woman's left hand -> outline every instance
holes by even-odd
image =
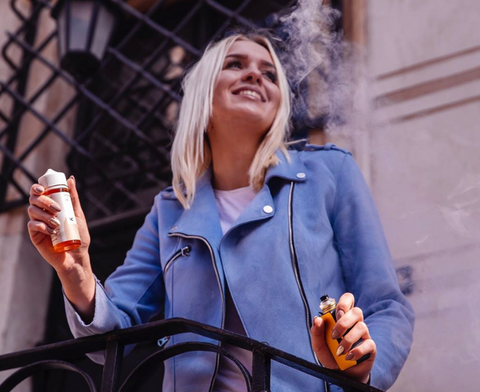
[[[370,353],[370,357],[364,361],[344,371],[343,374],[350,378],[360,382],[367,383],[376,357],[376,346],[370,335],[369,330],[363,319],[363,313],[361,309],[354,306],[354,296],[349,293],[345,293],[340,298],[337,304],[336,315],[337,322],[333,330],[332,337],[333,339],[344,336],[339,346],[339,355],[344,355],[346,360],[357,360]],[[313,325],[311,329],[312,341],[312,346],[316,356],[323,366],[330,369],[339,369],[337,364],[325,341],[325,325],[321,317],[315,317],[313,321]],[[361,344],[352,349],[352,345],[360,339],[364,340]],[[345,336],[345,334],[351,327],[351,329]]]

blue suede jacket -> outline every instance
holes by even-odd
[[[169,187],[155,198],[155,204],[138,233],[123,265],[110,276],[103,286],[97,285],[95,317],[91,324],[85,325],[67,302],[70,326],[75,336],[79,337],[148,322],[151,317],[162,311],[166,318],[183,317],[222,328],[225,317],[225,288],[227,283],[247,335],[315,363],[311,347],[309,328],[312,318],[318,312],[319,298],[323,293],[338,299],[345,292],[353,293],[377,346],[378,354],[371,375],[371,385],[387,390],[397,378],[411,347],[414,317],[412,308],[400,291],[378,215],[369,191],[351,154],[332,145],[322,146],[306,145],[304,151],[289,151],[291,163],[279,152],[280,164],[268,169],[264,186],[226,234],[222,234],[209,171],[199,178],[194,202],[190,210],[184,210]],[[191,392],[209,392],[216,373],[216,354],[200,352],[185,354],[168,361],[165,366],[164,391]],[[272,364],[272,391],[323,391],[324,383],[278,364]],[[188,341],[211,341],[207,338],[184,333],[171,339],[167,345]],[[188,245],[190,252],[182,252]]]

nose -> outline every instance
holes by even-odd
[[[257,84],[261,85],[263,80],[261,72],[258,68],[254,67],[249,67],[243,76],[242,80],[250,83]]]

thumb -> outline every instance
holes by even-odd
[[[313,323],[311,330],[312,348],[318,361],[325,367],[331,369],[338,369],[336,362],[329,349],[325,339],[325,329],[326,327],[325,322],[322,318],[318,316],[314,318]]]
[[[312,347],[315,352],[323,351],[327,345],[325,341],[325,325],[324,320],[320,317],[316,316],[313,321],[313,324],[311,330],[312,343]]]
[[[68,178],[67,182],[69,187],[72,204],[74,209],[75,215],[79,217],[84,218],[84,215],[80,202],[77,189],[76,187],[76,183],[75,179],[73,175],[72,175]]]

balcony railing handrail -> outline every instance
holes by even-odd
[[[156,341],[162,338],[189,332],[251,351],[253,354],[252,391],[269,391],[270,375],[270,364],[272,360],[322,380],[339,386],[349,391],[361,391],[378,392],[379,390],[371,386],[353,381],[339,372],[325,368],[245,336],[193,321],[180,318],[172,318],[109,332],[101,335],[95,335],[42,346],[17,352],[6,354],[0,356],[0,371],[32,366],[38,363],[51,364],[61,367],[75,366],[62,361],[70,360],[97,351],[106,350],[106,358],[103,374],[101,392],[108,392],[118,391],[118,384],[123,349],[126,345],[150,341]],[[174,345],[158,351],[165,352],[159,360],[164,360],[172,356],[195,349],[214,351],[226,355],[222,348],[208,343],[193,342]],[[4,389],[6,380],[0,387],[0,391],[8,391],[12,389]]]

